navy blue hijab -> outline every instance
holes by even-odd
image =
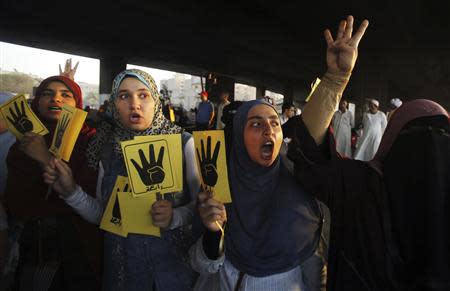
[[[250,275],[260,277],[281,273],[293,269],[302,263],[313,254],[317,247],[320,236],[321,227],[321,213],[317,203],[312,196],[304,192],[278,156],[274,163],[268,167],[261,166],[251,160],[244,144],[244,131],[247,121],[248,112],[255,106],[262,104],[274,108],[264,101],[255,100],[243,104],[235,115],[233,123],[233,141],[229,165],[229,178],[233,203],[227,207],[228,219],[225,238],[226,255],[228,260],[239,270]]]

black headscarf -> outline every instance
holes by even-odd
[[[270,167],[262,167],[250,159],[244,143],[244,131],[247,121],[248,112],[255,106],[262,104],[274,108],[263,101],[255,100],[243,104],[238,110],[234,118],[233,127],[234,134],[231,155],[229,165],[229,177],[233,202],[228,208],[228,221],[225,238],[226,254],[228,260],[239,270],[253,276],[261,277],[284,272],[296,267],[312,255],[316,249],[319,240],[321,228],[321,214],[317,203],[309,194],[305,193],[289,172],[279,157],[275,161]]]
[[[450,142],[449,134],[450,130],[448,115],[439,105],[430,101],[420,100],[407,103],[400,107],[401,110],[393,115],[391,122],[396,123],[397,119],[405,119],[399,132],[392,142],[392,147],[387,151],[382,162],[382,170],[390,211],[393,237],[398,247],[402,263],[398,274],[400,280],[407,290],[450,290],[450,240],[449,236],[450,222]],[[413,112],[423,112],[428,114],[415,118],[406,119],[402,116],[410,117]],[[426,108],[437,109],[425,111]]]

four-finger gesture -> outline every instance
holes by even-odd
[[[55,147],[59,149],[61,145],[64,133],[70,121],[70,117],[68,115],[64,115],[61,120],[58,124],[58,127],[56,131],[55,146]]]
[[[357,31],[352,36],[353,30],[353,16],[348,16],[346,20],[341,20],[335,40],[333,39],[330,30],[326,29],[324,33],[327,44],[327,61],[328,71],[331,73],[351,73],[356,62],[358,51],[358,46],[361,39],[362,38],[369,23],[366,19],[363,21]]]
[[[133,158],[131,161],[136,169],[138,173],[143,184],[147,186],[151,190],[156,189],[158,184],[161,184],[164,180],[165,174],[162,163],[163,163],[164,151],[165,150],[164,146],[160,148],[157,161],[155,158],[154,148],[153,144],[150,144],[149,149],[149,160],[148,162],[142,150],[138,151],[141,162],[141,167]]]
[[[9,110],[11,117],[7,116],[7,118],[14,126],[20,133],[25,134],[25,133],[33,130],[33,124],[29,118],[27,116],[25,110],[25,105],[23,101],[22,100],[20,107],[21,108],[19,108],[17,103],[14,103],[15,112],[10,107]]]
[[[59,66],[59,70],[60,76],[63,76],[68,78],[72,80],[74,80],[74,76],[77,70],[77,68],[79,64],[79,62],[78,61],[72,70],[72,59],[67,59],[65,65],[64,71],[62,71],[61,66],[60,64]]]
[[[207,143],[206,150],[205,152],[204,143],[201,139],[201,158],[199,153],[198,148],[196,149],[198,160],[200,164],[201,172],[203,180],[206,185],[210,187],[214,187],[216,185],[218,177],[217,168],[217,161],[220,148],[220,141],[217,142],[214,149],[214,152],[211,156],[211,136],[207,136]]]

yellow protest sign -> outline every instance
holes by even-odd
[[[81,129],[87,116],[87,112],[74,107],[68,105],[64,105],[59,119],[56,128],[53,138],[52,143],[49,150],[58,158],[62,158],[64,160],[68,162]]]
[[[159,227],[153,225],[152,221],[151,212],[150,212],[152,204],[156,201],[156,196],[151,194],[143,195],[139,197],[135,197],[129,192],[118,192],[119,203],[122,215],[125,219],[121,222],[123,222],[124,229],[126,229],[128,233],[133,233],[151,235],[160,237],[161,236]]]
[[[129,179],[133,193],[135,197],[149,193],[154,194],[158,193],[179,192],[183,189],[182,157],[181,134],[172,134],[170,135],[164,135],[142,136],[129,141],[121,142],[121,145]]]
[[[47,128],[45,127],[29,106],[26,99],[24,95],[18,95],[13,98],[7,102],[0,106],[0,110],[2,117],[6,123],[9,130],[17,139],[21,140],[26,132],[32,132],[41,135],[46,135],[48,132]]]
[[[124,237],[126,237],[128,233],[124,226],[124,216],[121,210],[119,199],[117,193],[120,192],[126,192],[130,195],[131,188],[129,186],[127,177],[118,176],[108,202],[105,210],[100,224],[100,228],[104,230],[118,235]]]
[[[214,193],[214,199],[221,201],[223,203],[231,203],[231,198],[228,180],[226,154],[224,134],[222,130],[212,130],[210,131],[197,131],[193,132],[194,141],[196,150],[197,163],[201,173],[203,186],[206,189]]]

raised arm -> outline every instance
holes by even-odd
[[[357,59],[359,43],[364,34],[369,22],[364,19],[357,31],[353,35],[353,16],[348,16],[346,20],[341,20],[335,40],[333,38],[329,29],[325,30],[324,34],[327,45],[327,70],[320,83],[314,91],[310,100],[304,108],[302,114],[302,118],[310,134],[318,145],[322,143],[336,108],[341,98],[343,92],[348,82]]]

